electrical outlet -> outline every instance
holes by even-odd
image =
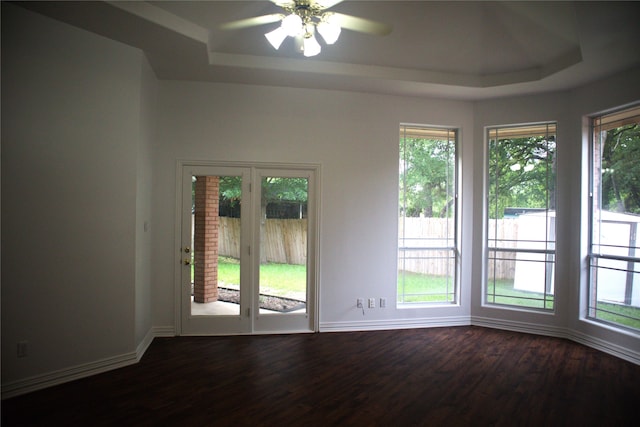
[[[356,307],[359,308],[363,308],[363,301],[365,301],[361,298],[359,298],[357,299],[357,303]]]
[[[26,341],[21,341],[17,343],[17,357],[22,358],[27,357],[28,353],[28,342]]]
[[[369,298],[368,301],[368,307],[371,308],[375,308],[375,298]]]
[[[386,308],[386,298],[382,297],[381,299],[380,297],[379,307],[382,308]]]

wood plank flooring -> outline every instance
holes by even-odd
[[[640,366],[567,340],[475,327],[444,328],[295,335],[156,338],[139,364],[2,401],[2,426],[405,426],[636,426],[640,420]]]

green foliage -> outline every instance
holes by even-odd
[[[301,203],[307,202],[308,196],[308,180],[305,178],[293,178],[271,177],[266,177],[262,179],[262,196],[263,202],[270,203],[281,201]]]
[[[496,139],[489,140],[489,218],[502,218],[505,207],[540,208],[555,209],[556,144],[554,135],[547,138],[542,136],[534,136],[522,138]]]
[[[237,176],[221,176],[219,185],[220,196],[229,200],[237,202],[241,199],[241,177]]]
[[[640,214],[640,125],[636,123],[620,127],[607,131],[602,148],[602,209],[611,211]]]
[[[454,200],[455,188],[455,141],[440,139],[401,138],[400,143],[400,192],[399,192],[401,212],[405,217],[416,217],[422,214],[426,217],[450,217],[453,212],[451,206]]]
[[[262,200],[263,204],[276,202],[280,201],[287,202],[306,203],[308,198],[308,180],[304,178],[265,177],[262,181]],[[242,196],[242,184],[240,176],[220,176],[219,187],[221,200],[227,200],[231,206],[240,203]],[[195,197],[195,185],[196,177],[193,177],[192,192],[193,197]]]
[[[262,181],[262,193],[263,201],[270,203],[280,201],[303,203],[307,201],[308,197],[308,180],[303,178],[264,177]],[[220,197],[233,201],[239,201],[241,197],[241,177],[231,176],[222,176],[220,179]]]

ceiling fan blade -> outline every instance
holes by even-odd
[[[277,14],[272,14],[249,18],[232,21],[223,24],[219,27],[224,30],[232,30],[245,28],[253,26],[257,26],[262,25],[273,23],[280,21],[285,16],[275,13]]]
[[[270,0],[270,1],[278,6],[283,7],[291,7],[295,6],[295,4],[294,0]]]
[[[337,19],[338,23],[342,28],[360,32],[383,36],[389,34],[392,30],[392,26],[387,24],[367,19],[344,14],[335,12],[332,12]]]
[[[345,0],[315,0],[315,3],[323,9],[327,9],[332,7]]]

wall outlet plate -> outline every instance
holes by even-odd
[[[21,341],[17,343],[17,356],[18,358],[22,358],[27,357],[28,353],[28,342],[26,341]]]

